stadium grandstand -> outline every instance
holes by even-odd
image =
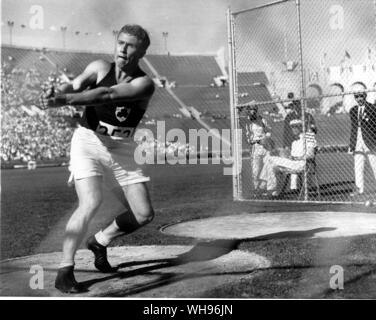
[[[221,74],[221,70],[214,57],[212,56],[205,56],[199,55],[195,56],[191,55],[187,56],[157,55],[149,55],[145,58],[151,63],[161,76],[167,78],[170,82],[174,82],[181,87],[200,86],[207,87],[213,81],[213,77],[217,76]]]
[[[34,160],[39,161],[56,161],[56,159],[67,159],[69,155],[68,143],[80,110],[69,107],[43,112],[36,108],[34,104],[43,86],[59,83],[64,80],[63,73],[71,79],[78,75],[92,61],[98,59],[111,60],[112,56],[108,54],[89,52],[61,51],[49,49],[23,48],[3,45],[1,53],[2,65],[1,73],[2,87],[2,165],[15,162],[23,163]],[[189,129],[212,128],[222,130],[230,127],[229,91],[226,74],[222,74],[222,70],[214,56],[200,55],[175,56],[168,54],[164,55],[147,55],[141,62],[141,67],[156,82],[156,91],[146,114],[140,124],[140,128],[147,128],[157,137],[157,121],[164,121],[166,131],[175,128],[181,129],[187,134]],[[271,101],[278,99],[265,72],[240,72],[237,79],[239,90],[238,98],[240,103]],[[348,136],[338,126],[338,116],[342,116],[340,123],[349,126],[347,114],[340,114],[334,118],[315,114],[319,130],[326,133],[325,140],[320,143],[321,135],[318,136],[319,145],[328,144],[327,138],[330,137],[333,145],[347,144]],[[276,145],[280,147],[283,128],[283,105],[271,103],[259,106],[260,113],[270,122]],[[10,137],[10,132],[29,131],[31,138],[21,138],[21,134]],[[41,144],[49,135],[54,142],[52,150],[47,150],[48,140]],[[60,130],[52,130],[57,122]],[[47,123],[40,122],[41,117]],[[243,146],[247,144],[243,138]]]

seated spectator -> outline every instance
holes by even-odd
[[[285,149],[285,153],[289,154],[291,145],[294,140],[294,135],[291,128],[290,124],[292,120],[299,119],[297,120],[302,120],[302,108],[300,100],[294,100],[286,107],[287,115],[284,121],[283,142],[283,146]],[[305,123],[305,127],[307,132],[312,132],[317,135],[317,129],[315,121],[313,117],[310,113],[306,112],[304,113]],[[293,99],[294,95],[291,91],[288,95],[288,99]]]
[[[277,178],[276,173],[280,170],[288,170],[293,172],[291,190],[297,189],[297,177],[296,173],[301,172],[304,170],[307,159],[314,158],[317,144],[314,133],[308,132],[305,135],[302,130],[302,121],[297,119],[290,121],[291,128],[295,140],[292,143],[291,148],[291,152],[289,156],[267,156],[265,160],[263,169],[260,175],[260,180],[265,181],[268,194],[272,196],[278,196],[277,185]]]

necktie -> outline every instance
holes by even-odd
[[[361,122],[363,118],[364,107],[362,107],[364,106],[360,107],[359,111],[358,122],[358,126],[361,126]]]

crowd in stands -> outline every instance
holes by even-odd
[[[65,123],[61,121],[61,117],[37,114],[33,115],[26,115],[24,111],[20,109],[13,109],[3,113],[2,120],[2,134],[1,153],[2,161],[6,162],[15,161],[25,162],[32,161],[39,161],[54,160],[69,157],[69,152],[68,146],[72,135],[73,130]]]
[[[42,89],[52,85],[58,84],[60,80],[56,74],[52,73],[47,80],[43,80],[37,70],[32,68],[28,70],[17,68],[10,69],[9,64],[5,63],[2,64],[1,73],[1,102],[2,106],[1,115],[1,159],[2,163],[18,162],[25,163],[31,161],[43,161],[65,159],[69,156],[69,144],[73,131],[73,118],[75,114],[75,110],[71,107],[67,107],[45,111],[38,110],[35,105]]]

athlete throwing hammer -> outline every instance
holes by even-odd
[[[86,106],[79,125],[72,138],[71,149],[70,170],[74,177],[75,186],[78,197],[78,206],[67,223],[63,245],[63,258],[56,277],[55,287],[63,292],[78,293],[86,290],[74,278],[74,256],[86,233],[89,223],[97,211],[102,201],[102,184],[105,183],[123,203],[126,211],[117,217],[108,227],[88,239],[87,246],[94,254],[96,268],[103,272],[114,272],[107,259],[106,248],[115,237],[133,232],[153,219],[154,213],[145,182],[150,181],[135,164],[134,155],[135,143],[132,138],[136,128],[144,114],[154,90],[153,81],[139,68],[139,61],[145,54],[150,44],[148,33],[139,25],[126,25],[119,31],[113,63],[100,60],[90,63],[83,72],[69,84],[64,84],[55,90],[51,90],[41,97],[41,106],[45,108],[69,105],[82,105]]]

